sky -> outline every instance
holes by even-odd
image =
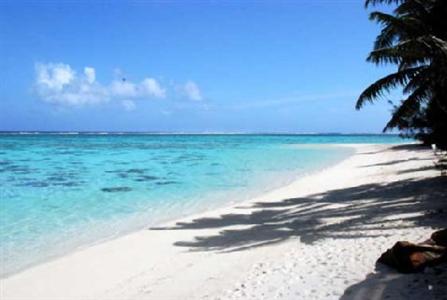
[[[376,79],[390,71],[389,67],[377,67],[365,61],[380,27],[368,20],[368,12],[360,0],[234,1],[4,1],[0,3],[0,68],[3,72],[0,81],[0,130],[98,131],[216,132],[285,132],[304,133],[327,132],[354,133],[380,133],[390,115],[391,106],[384,100],[359,111],[353,109],[359,93]]]

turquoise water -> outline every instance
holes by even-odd
[[[246,199],[286,184],[304,174],[336,162],[351,155],[352,149],[344,147],[326,147],[315,144],[352,143],[398,143],[403,141],[395,136],[283,135],[207,135],[79,134],[0,134],[0,225],[1,276],[5,276],[47,259],[102,240],[108,239],[171,219]]]

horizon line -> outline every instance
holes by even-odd
[[[100,135],[115,134],[119,135],[130,134],[155,135],[399,135],[399,133],[382,133],[360,132],[350,132],[346,133],[342,132],[297,132],[275,131],[270,132],[268,131],[254,131],[240,132],[236,131],[232,132],[218,131],[212,131],[208,132],[204,131],[201,132],[197,131],[126,131],[107,131],[69,130],[65,131],[49,130],[0,130],[0,134],[24,134],[22,135],[31,134],[74,134],[96,134]]]

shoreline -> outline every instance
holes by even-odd
[[[420,224],[409,231],[407,221],[391,220],[390,225],[406,225],[401,229],[393,229],[391,236],[385,236],[383,228],[370,229],[376,236],[357,236],[344,242],[343,233],[358,230],[349,226],[353,223],[364,231],[370,224],[366,223],[356,224],[356,214],[344,214],[342,210],[350,207],[349,197],[340,197],[336,191],[345,191],[346,195],[361,203],[361,209],[357,213],[381,213],[376,207],[370,209],[376,198],[368,197],[369,193],[386,198],[390,196],[365,187],[372,185],[390,185],[396,182],[409,182],[414,174],[423,179],[436,178],[436,171],[427,168],[434,156],[429,150],[392,150],[395,145],[343,144],[356,149],[354,154],[332,166],[299,178],[290,184],[249,200],[167,222],[157,228],[139,231],[82,249],[1,279],[1,299],[46,299],[50,298],[77,299],[144,299],[221,298],[239,299],[251,294],[253,299],[282,298],[277,292],[266,290],[261,277],[268,277],[278,265],[289,273],[301,271],[303,276],[312,271],[309,261],[300,261],[299,253],[317,253],[311,260],[321,255],[331,247],[340,248],[340,241],[347,243],[364,239],[368,246],[376,245],[374,250],[367,254],[366,261],[356,274],[344,274],[341,283],[328,283],[328,287],[336,290],[335,295],[328,291],[331,296],[341,296],[344,290],[371,271],[371,263],[382,249],[377,244],[390,246],[396,238],[408,237],[414,241],[427,235],[430,230],[427,224]],[[278,289],[287,296],[287,287],[294,292],[292,285],[280,279],[282,275],[274,274],[267,282],[277,281]],[[366,197],[357,199],[357,194],[348,189],[361,186],[366,188],[357,192]],[[414,221],[417,212],[404,211],[403,216]],[[301,289],[311,292],[313,283],[309,282],[304,286],[296,285]],[[385,224],[387,219],[379,216],[369,221]],[[330,265],[323,266],[312,266],[323,274]],[[395,197],[400,199],[399,190],[393,186]],[[418,174],[403,171],[421,168]],[[435,209],[439,203],[430,203],[429,209]],[[319,201],[328,197],[334,197],[333,201]],[[284,260],[283,255],[289,256],[291,264]],[[404,195],[403,200],[395,205],[401,205],[409,195]],[[168,290],[176,283],[175,291]],[[315,283],[321,281],[317,273]],[[324,300],[326,294],[320,294],[320,298]]]

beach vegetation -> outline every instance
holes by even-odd
[[[379,66],[386,65],[392,65],[396,67],[395,71],[371,84],[360,95],[356,104],[356,109],[360,109],[367,103],[388,97],[391,91],[397,88],[402,89],[402,99],[396,103],[389,100],[393,105],[392,115],[383,131],[398,129],[404,136],[417,138],[427,144],[435,144],[442,149],[447,149],[447,1],[443,0],[368,0],[364,3],[367,8],[382,5],[392,5],[393,9],[391,13],[380,11],[374,11],[370,13],[370,20],[374,21],[381,25],[381,30],[374,43],[373,49],[366,60]]]

